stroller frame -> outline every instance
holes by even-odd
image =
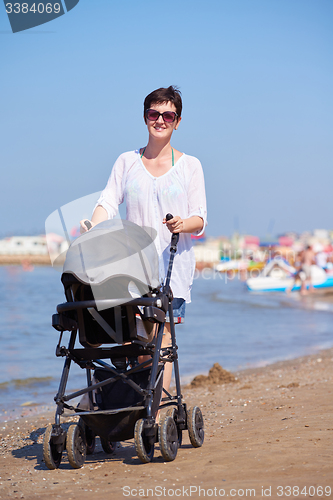
[[[133,438],[138,456],[142,462],[146,463],[152,460],[154,452],[154,443],[159,442],[162,455],[166,461],[174,460],[182,439],[182,431],[188,429],[191,443],[195,447],[202,446],[204,438],[203,421],[201,412],[198,406],[187,408],[181,392],[178,358],[172,302],[173,298],[170,283],[174,257],[177,250],[179,234],[173,234],[171,239],[169,264],[165,283],[161,290],[153,289],[150,297],[141,297],[127,301],[126,306],[119,306],[117,299],[93,300],[76,300],[70,286],[65,287],[66,303],[57,305],[57,313],[52,318],[52,326],[61,333],[56,349],[56,356],[65,357],[65,360],[58,391],[54,399],[56,404],[55,423],[47,426],[44,437],[43,452],[45,464],[50,470],[60,467],[63,450],[67,450],[69,463],[76,469],[83,466],[87,454],[92,454],[95,446],[95,436],[99,434],[103,448],[106,453],[112,453],[115,449],[115,442]],[[120,342],[119,332],[113,330],[96,310],[99,305],[109,309],[114,308],[115,321],[122,309],[131,308],[138,313],[140,307],[142,319],[154,323],[155,334],[152,341],[144,342],[134,338],[128,344]],[[95,392],[120,381],[129,386],[136,393],[139,400],[128,406],[116,408],[95,408],[93,396]],[[112,343],[123,343],[112,347],[88,346],[81,348],[74,348],[79,330],[84,329],[82,311],[87,310],[111,338]],[[87,387],[69,394],[65,394],[72,361],[86,370]],[[168,361],[174,364],[176,395],[172,395],[162,387],[164,366]],[[70,425],[67,434],[61,423],[61,417],[66,409],[73,411],[75,416],[80,416],[79,422]],[[170,317],[171,347],[162,348],[162,341],[167,309]],[[83,410],[68,404],[72,399],[85,395],[89,396],[89,410]],[[68,347],[60,346],[64,331],[71,331]],[[157,425],[156,421],[157,411],[168,406],[166,414]],[[102,371],[104,380],[92,379],[92,370],[96,370],[95,375]],[[145,371],[150,371],[147,384],[143,384],[140,380]],[[138,363],[138,356],[149,355],[150,359]],[[102,360],[111,359],[114,367]],[[165,396],[160,398],[162,390]],[[98,366],[103,368],[98,373]]]

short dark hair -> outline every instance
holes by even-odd
[[[160,104],[170,102],[174,104],[178,117],[181,117],[182,109],[182,102],[181,93],[177,86],[170,86],[167,88],[160,88],[154,91],[147,95],[144,101],[144,118],[146,121],[146,111],[152,107],[150,106],[154,103]]]

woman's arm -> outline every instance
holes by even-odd
[[[98,205],[95,209],[93,213],[91,221],[95,225],[108,219],[108,214],[105,208],[100,205]]]
[[[166,219],[163,219],[163,223],[167,225],[167,227],[171,233],[182,233],[180,232],[189,233],[194,233],[202,230],[204,222],[202,218],[198,216],[193,216],[182,220],[180,216],[175,216],[167,222]]]
[[[107,212],[102,206],[98,205],[95,209],[93,213],[92,217],[90,221],[92,227],[108,219],[108,215]],[[80,221],[80,230],[81,234],[87,231],[89,230],[85,224],[85,221],[90,219],[84,219]]]
[[[202,234],[207,223],[207,215],[206,200],[204,176],[201,164],[196,158],[191,157],[190,162],[190,171],[188,172],[189,182],[187,190],[188,204],[187,221],[191,220],[192,218],[198,220],[198,226],[194,229],[188,230],[187,222],[185,222],[185,232],[190,232],[195,233],[197,237]]]

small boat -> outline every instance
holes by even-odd
[[[266,265],[262,271],[258,276],[247,279],[246,283],[249,290],[254,291],[268,291],[272,292],[279,291],[297,291],[301,289],[302,270],[299,277],[295,281],[296,269],[288,263],[285,259],[279,258],[272,258]],[[314,288],[326,288],[333,287],[333,272],[331,271],[327,272],[317,265],[311,265],[311,283]]]
[[[238,271],[246,270],[248,266],[248,265],[247,261],[243,260],[242,260],[231,259],[229,260],[222,261],[214,266],[215,271],[219,272]]]
[[[238,260],[226,260],[220,262],[214,266],[214,270],[221,273],[225,272],[234,271],[238,272],[247,271],[261,270],[264,266],[264,263],[261,262],[251,261],[243,259]]]

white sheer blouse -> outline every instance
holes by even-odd
[[[201,164],[197,158],[183,154],[171,169],[163,175],[158,177],[151,175],[145,167],[140,157],[139,150],[124,153],[117,158],[106,186],[97,202],[96,206],[101,205],[107,212],[109,218],[113,218],[117,214],[119,205],[124,201],[126,202],[126,218],[131,221],[141,226],[153,227],[157,231],[156,246],[159,257],[159,273],[160,281],[164,282],[170,254],[171,233],[162,222],[167,213],[178,215],[182,218],[188,218],[192,216],[200,216],[204,222],[203,228],[198,235],[202,234],[207,223],[206,197],[203,172]],[[191,301],[191,290],[195,268],[194,252],[192,246],[191,235],[187,233],[181,233],[174,261],[171,282],[174,297],[184,298],[187,303]]]

